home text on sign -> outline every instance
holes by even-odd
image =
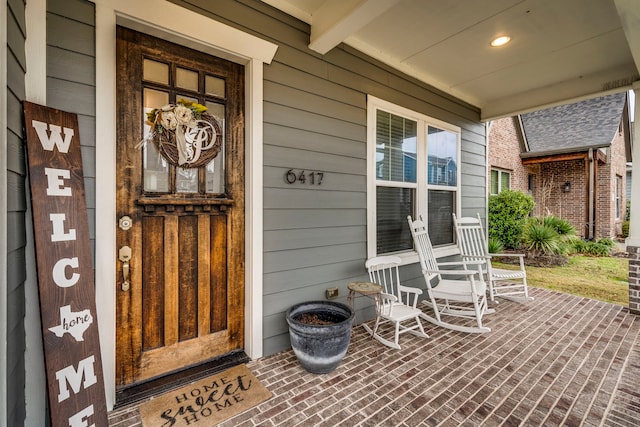
[[[31,195],[41,315],[51,426],[80,427],[108,425],[97,322],[93,274],[78,127],[77,115],[26,102],[24,106]]]

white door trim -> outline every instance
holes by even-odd
[[[263,202],[262,197],[263,171],[263,86],[262,71],[264,63],[270,63],[277,49],[277,45],[165,1],[159,4],[158,0],[94,0],[96,7],[96,167],[96,208],[96,295],[107,406],[110,411],[115,403],[115,302],[116,206],[116,98],[116,24],[121,25],[245,65],[245,106],[246,172],[246,235],[245,312],[245,350],[250,358],[262,357],[262,342]]]

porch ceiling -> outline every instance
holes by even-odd
[[[572,0],[487,0],[482,2],[461,0],[262,0],[267,3],[311,25],[310,48],[324,55],[340,43],[347,44],[399,70],[480,108],[483,121],[589,98],[607,93],[628,89],[640,79],[640,3],[636,0],[600,0],[596,1]],[[499,35],[510,35],[511,42],[500,48],[490,47],[490,41]]]

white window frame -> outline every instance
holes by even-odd
[[[391,187],[416,188],[415,211],[413,215],[414,219],[421,214],[428,221],[428,190],[446,190],[455,192],[455,214],[460,217],[461,207],[461,128],[446,122],[425,115],[369,95],[367,99],[367,253],[368,259],[377,255],[377,218],[376,191],[378,184],[376,177],[376,116],[377,110],[382,110],[417,122],[416,167],[417,183],[398,183],[385,181],[383,185]],[[457,134],[457,166],[456,189],[452,191],[450,186],[432,185],[427,184],[427,161],[428,157],[427,142],[427,133],[428,125]],[[440,246],[434,248],[437,257],[443,257],[460,253],[454,241],[452,244]],[[402,264],[409,264],[418,262],[417,253],[413,250],[409,250],[393,254],[402,258]]]
[[[623,179],[621,175],[616,174],[615,183],[615,219],[620,220],[623,216],[622,197],[622,193]]]
[[[489,187],[489,191],[490,195],[496,195],[503,191],[504,190],[508,190],[511,188],[512,178],[513,175],[511,171],[503,169],[495,168],[491,168],[491,172],[496,171],[498,172],[498,180],[497,178],[498,186],[498,192],[496,193],[492,193],[492,185],[491,176],[490,178]],[[505,189],[502,188],[502,182],[501,175],[506,173],[509,177],[509,188]]]

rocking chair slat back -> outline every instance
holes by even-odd
[[[425,273],[428,271],[438,270],[438,267],[435,254],[429,237],[426,225],[421,216],[414,221],[412,221],[410,215],[408,218],[409,222],[413,224],[413,228],[414,248],[419,255],[419,258],[422,270],[425,275],[427,286],[431,289],[431,282],[434,278],[441,279],[439,275],[435,273]]]
[[[484,232],[479,219],[465,217],[457,219],[454,213],[453,216],[457,231],[458,243],[462,254],[464,254],[467,260],[478,261],[483,260],[488,254],[488,250],[485,244],[486,240]]]

